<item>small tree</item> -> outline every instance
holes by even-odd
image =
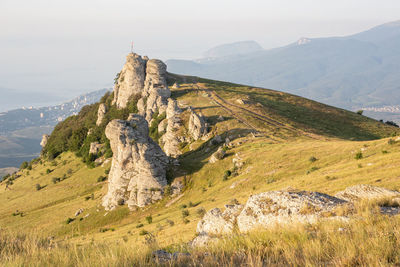
[[[40,184],[36,184],[35,187],[37,191],[41,190],[42,188],[42,186]]]
[[[355,159],[357,159],[358,160],[363,158],[363,155],[361,151],[359,152],[355,155]]]
[[[145,218],[149,225],[150,224],[152,223],[152,216],[150,215]]]
[[[359,115],[363,115],[363,110],[358,110],[357,113]]]

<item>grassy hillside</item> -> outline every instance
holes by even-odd
[[[289,187],[333,194],[351,185],[366,183],[399,190],[400,164],[400,143],[392,137],[400,134],[399,129],[367,118],[354,113],[324,105],[305,99],[275,91],[204,80],[197,84],[184,84],[178,89],[173,90],[172,95],[183,106],[190,106],[206,115],[212,133],[232,140],[225,158],[211,165],[207,160],[218,147],[209,141],[199,140],[183,147],[185,153],[179,158],[181,165],[170,172],[177,179],[181,179],[186,185],[183,195],[165,198],[154,205],[132,211],[123,206],[107,213],[101,206],[101,199],[107,191],[107,182],[101,178],[107,175],[111,162],[91,169],[70,151],[62,153],[52,160],[41,159],[33,163],[31,169],[21,170],[7,186],[7,181],[0,183],[0,239],[7,243],[9,239],[18,244],[18,249],[9,252],[4,245],[0,245],[0,258],[12,265],[42,265],[50,261],[59,265],[84,265],[124,266],[147,261],[148,252],[161,247],[173,251],[186,251],[186,243],[194,238],[197,223],[205,211],[237,200],[242,203],[252,194]],[[244,163],[242,167],[235,169],[232,161],[235,157]],[[43,244],[44,249],[28,247],[38,243]],[[74,213],[82,208],[84,212],[75,218]],[[48,246],[55,247],[52,253],[46,252]],[[225,174],[229,169],[232,175]]]

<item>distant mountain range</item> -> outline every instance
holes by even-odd
[[[364,108],[370,109],[366,113],[371,116],[380,119],[388,118],[399,121],[400,113],[393,113],[387,114],[374,111],[386,106],[397,106],[400,102],[400,21],[380,25],[365,32],[343,37],[321,38],[301,38],[296,42],[286,46],[269,50],[257,49],[257,45],[251,45],[254,49],[246,49],[250,47],[239,43],[227,44],[210,50],[205,58],[194,60],[168,60],[167,64],[170,72],[192,75],[250,85],[277,89],[332,105],[353,110]],[[226,55],[222,50],[227,50]]]
[[[40,143],[43,134],[50,134],[55,125],[66,118],[79,112],[83,106],[97,102],[109,89],[104,89],[82,95],[68,102],[57,105],[37,108],[31,107],[16,109],[0,113],[0,173],[5,172],[4,168],[11,167],[18,167],[24,161],[29,160],[39,155],[41,150]]]

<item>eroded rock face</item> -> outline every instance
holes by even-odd
[[[143,90],[146,77],[146,65],[147,59],[141,57],[141,56],[134,53],[130,53],[127,57],[126,63],[121,71],[118,79],[116,84],[114,88],[114,98],[113,103],[115,103],[118,108],[125,108],[128,102],[129,98],[133,95],[137,94],[141,94]]]
[[[103,147],[103,144],[101,144],[97,142],[92,142],[90,145],[89,154],[93,154],[96,155],[100,152]]]
[[[48,134],[44,134],[43,136],[42,134],[42,139],[40,143],[41,146],[44,147],[45,147],[48,141],[49,137],[49,136]]]
[[[148,124],[142,115],[135,114],[131,114],[128,121],[118,120],[114,120],[109,123],[106,128],[106,135],[109,140],[113,154],[112,164],[109,176],[108,192],[103,199],[103,206],[108,210],[122,204],[127,203],[129,208],[132,209],[136,206],[142,207],[152,203],[162,198],[163,188],[167,183],[166,178],[166,169],[168,161],[167,157],[158,145],[149,136]]]
[[[168,104],[168,99],[171,95],[170,91],[167,85],[166,78],[166,65],[161,61],[156,59],[152,59],[147,62],[146,73],[146,77],[142,94],[142,98],[140,102],[138,102],[138,107],[139,113],[145,117],[148,122],[150,122],[154,113],[159,112],[157,113],[161,114],[166,111]]]
[[[191,112],[189,120],[189,124],[188,128],[189,134],[193,137],[194,141],[199,139],[207,134],[207,126],[204,118],[201,114],[197,114],[193,109],[189,108],[190,113]]]
[[[182,126],[180,115],[181,111],[177,104],[176,100],[170,98],[168,101],[168,106],[166,112],[166,118],[167,122],[166,133],[162,136],[161,141],[164,146],[164,150],[167,155],[172,157],[176,157],[181,154],[179,147],[183,137],[177,136],[177,130]]]
[[[103,103],[102,102],[99,106],[98,111],[96,125],[99,126],[102,122],[104,118],[106,111],[107,113],[107,108],[105,104]]]
[[[370,185],[365,185],[364,184],[360,185],[352,186],[347,188],[343,191],[338,192],[335,196],[335,197],[343,199],[349,201],[354,201],[362,199],[370,199],[389,198],[398,197],[400,196],[400,192],[395,191],[383,188]]]

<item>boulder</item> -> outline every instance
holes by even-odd
[[[42,139],[40,143],[41,146],[44,147],[45,147],[47,143],[50,136],[48,134],[44,134],[43,136],[42,134]]]
[[[89,154],[97,155],[101,150],[103,148],[103,144],[101,144],[97,142],[92,142],[90,145]]]
[[[349,201],[354,201],[364,199],[368,199],[391,198],[398,197],[400,196],[400,192],[387,189],[380,187],[370,185],[360,184],[362,185],[358,185],[349,187],[342,191],[338,192],[335,196],[335,197]]]
[[[166,131],[168,123],[168,121],[169,120],[165,119],[161,121],[158,126],[158,133],[164,133]]]
[[[208,131],[206,123],[204,118],[201,114],[197,114],[193,109],[189,108],[190,114],[188,130],[190,135],[192,136],[194,140],[197,140],[206,135]]]
[[[219,208],[215,208],[209,211],[204,215],[203,219],[199,221],[198,225],[196,230],[198,234],[203,235],[213,235],[228,234],[232,233],[236,222],[236,218],[240,213],[243,208],[243,205],[225,205],[225,209],[223,213]]]
[[[97,117],[96,125],[99,126],[102,122],[104,118],[106,111],[107,113],[107,108],[105,104],[103,103],[102,102],[99,106],[98,110]]]
[[[209,158],[209,163],[214,163],[220,160],[224,157],[226,153],[223,147],[221,147],[223,146],[219,147],[217,151],[211,155],[210,160]]]
[[[118,108],[125,108],[128,102],[129,98],[133,95],[137,94],[141,94],[143,90],[146,77],[146,64],[147,60],[143,58],[139,55],[134,53],[130,53],[126,58],[126,62],[121,71],[115,85],[114,90],[114,96],[113,103],[115,103]]]
[[[340,205],[346,203],[346,201],[329,195],[317,192],[297,191],[272,191],[251,196],[248,200],[239,216],[237,218],[237,222],[240,232],[246,232],[258,228],[269,228],[278,225],[288,225],[294,223],[313,223],[326,214],[327,215]]]
[[[177,89],[181,87],[180,86],[179,83],[175,82],[172,87],[173,89]]]
[[[137,206],[142,207],[161,199],[163,193],[162,188],[167,185],[166,174],[166,169],[168,162],[168,158],[158,145],[149,136],[148,124],[142,115],[135,114],[131,114],[127,121],[119,120],[113,120],[107,125],[105,133],[110,142],[113,153],[112,163],[109,175],[108,188],[108,193],[103,197],[102,205],[108,210],[112,209],[119,205],[126,203],[131,210]]]

